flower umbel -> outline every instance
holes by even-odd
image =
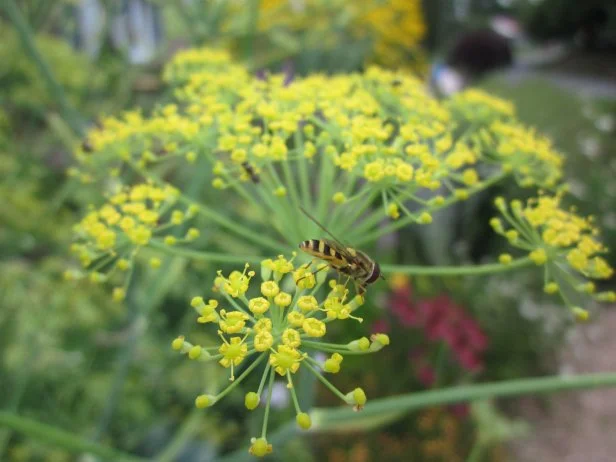
[[[566,305],[570,308],[576,320],[585,320],[589,313],[575,304],[572,298],[591,294],[598,301],[616,300],[616,295],[612,292],[595,293],[595,284],[587,279],[607,279],[613,275],[613,269],[601,255],[608,251],[597,238],[599,231],[593,223],[592,217],[583,217],[577,214],[574,208],[567,210],[562,207],[562,192],[553,196],[543,195],[528,200],[525,206],[521,201],[515,200],[508,204],[500,197],[495,200],[495,204],[505,220],[493,218],[490,223],[493,229],[499,234],[507,238],[511,245],[527,252],[529,257],[536,265],[544,267],[544,291],[549,294],[559,292]],[[501,255],[500,261],[505,264],[511,259]]]
[[[192,344],[181,336],[172,341],[172,348],[187,355],[189,359],[200,361],[216,360],[222,367],[230,369],[230,384],[215,396],[201,395],[196,400],[197,407],[209,407],[224,397],[262,363],[264,363],[260,388],[245,395],[245,404],[250,411],[258,407],[266,381],[270,384],[262,435],[251,440],[250,454],[261,457],[273,451],[266,438],[272,387],[276,375],[284,378],[294,403],[298,426],[307,430],[312,424],[309,414],[301,410],[293,384],[293,377],[301,367],[305,367],[342,400],[360,410],[366,402],[366,395],[360,387],[344,394],[324,377],[323,373],[339,373],[345,355],[374,353],[390,343],[386,334],[373,335],[371,340],[365,339],[366,347],[362,349],[354,348],[356,341],[345,344],[323,343],[317,340],[326,334],[328,321],[349,319],[362,320],[349,314],[364,304],[363,298],[359,296],[348,302],[339,296],[344,287],[339,287],[332,281],[332,289],[321,302],[314,295],[325,280],[313,279],[314,284],[305,284],[298,280],[293,262],[281,256],[274,260],[269,259],[262,262],[261,283],[250,284],[256,273],[247,264],[242,272],[234,271],[227,278],[220,270],[214,286],[225,299],[219,303],[215,300],[204,301],[202,297],[194,297],[190,304],[198,314],[197,323],[217,323],[221,345],[208,348]],[[316,350],[325,351],[330,357],[322,364],[308,353]],[[236,367],[246,362],[250,363],[237,378],[234,372]],[[259,296],[247,298],[251,289]],[[293,287],[289,292],[281,291],[280,287]]]

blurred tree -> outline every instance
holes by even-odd
[[[592,50],[616,46],[616,7],[616,3],[612,0],[590,0],[583,2],[578,2],[566,0],[546,0],[535,5],[530,4],[536,2],[527,2],[525,15],[529,33],[539,40],[575,38],[583,49]]]

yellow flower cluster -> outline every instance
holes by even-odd
[[[83,164],[96,166],[101,162],[113,165],[114,161],[136,161],[142,166],[168,159],[187,152],[179,148],[188,146],[196,141],[196,137],[202,133],[203,126],[192,118],[179,113],[176,105],[170,104],[158,110],[150,117],[145,117],[138,111],[128,111],[119,118],[107,117],[100,120],[99,126],[90,131],[87,138],[87,149],[82,148],[76,152],[76,158]],[[93,156],[89,154],[93,151],[106,154],[99,156]]]
[[[126,187],[109,197],[107,202],[98,209],[91,210],[74,228],[77,241],[71,246],[71,250],[79,259],[84,268],[88,269],[94,279],[100,281],[107,278],[100,272],[106,269],[125,271],[129,269],[130,263],[137,249],[150,244],[153,238],[194,216],[197,211],[193,206],[183,211],[174,207],[179,191],[169,186],[163,188],[147,183],[142,183],[130,187]],[[199,230],[191,228],[182,239],[169,234],[165,236],[160,244],[173,245],[181,242],[193,240],[199,236]],[[160,267],[160,259],[154,258],[149,262],[152,267]],[[114,292],[114,298],[121,299],[122,290],[118,289]],[[66,273],[70,277],[75,277],[75,273]]]
[[[301,188],[305,197],[314,176],[322,175],[319,181],[346,191],[331,191],[329,198],[339,205],[366,193],[381,197],[384,214],[396,220],[405,214],[406,222],[430,223],[432,210],[449,203],[465,199],[506,175],[513,175],[522,186],[555,187],[562,176],[563,157],[553,149],[549,140],[518,124],[511,104],[476,90],[467,91],[450,101],[440,101],[431,96],[421,81],[407,74],[371,67],[361,74],[326,76],[317,74],[287,82],[283,75],[254,76],[223,52],[206,48],[179,52],[164,73],[168,82],[176,87],[175,94],[180,102],[160,108],[148,118],[133,110],[118,118],[105,118],[87,137],[92,150],[78,154],[84,164],[98,167],[101,162],[115,168],[125,162],[147,174],[147,168],[172,159],[193,163],[200,156],[208,161],[214,175],[212,186],[216,189],[234,188],[245,196],[254,194],[243,189],[242,182],[252,181],[273,196],[272,204]]]
[[[259,29],[264,32],[285,28],[296,35],[301,33],[310,45],[313,40],[321,39],[321,43],[316,43],[321,49],[336,45],[335,31],[340,30],[340,25],[344,24],[344,33],[351,35],[358,41],[367,39],[372,41],[367,58],[388,67],[404,67],[416,69],[418,67],[409,65],[420,53],[419,46],[426,33],[426,29],[420,0],[305,0],[299,4],[285,0],[265,0],[260,2]]]
[[[573,210],[564,210],[561,204],[562,198],[560,194],[554,196],[543,195],[529,200],[526,205],[514,199],[508,206],[503,198],[497,198],[495,203],[506,221],[494,217],[491,221],[491,225],[496,232],[506,237],[512,245],[528,252],[531,260],[538,265],[545,265],[545,292],[550,293],[560,292],[566,304],[573,309],[578,318],[587,316],[581,308],[575,307],[567,293],[574,292],[593,294],[594,298],[601,301],[616,301],[616,295],[612,292],[595,293],[595,286],[593,282],[583,280],[579,277],[594,279],[607,279],[613,275],[613,270],[601,254],[608,250],[597,240],[598,230],[593,223],[592,217],[586,218],[580,216]],[[507,264],[511,261],[507,253],[500,258],[502,263]]]
[[[405,68],[412,68],[408,64],[412,58],[419,54],[419,45],[426,32],[422,9],[421,0],[387,0],[382,1],[364,0],[346,2],[358,18],[354,27],[356,31],[367,27],[369,35],[374,38],[374,60],[384,66],[394,68],[400,67]]]
[[[351,315],[365,302],[361,296],[346,301],[347,291],[345,287],[330,281],[330,291],[322,302],[314,296],[326,279],[326,272],[314,270],[310,264],[296,267],[291,260],[281,257],[262,261],[260,273],[261,281],[258,285],[258,293],[249,295],[256,273],[246,264],[243,271],[234,271],[225,277],[220,270],[213,286],[225,299],[229,309],[222,307],[216,299],[206,301],[201,297],[194,297],[190,303],[198,314],[197,323],[216,325],[221,342],[218,346],[204,347],[190,343],[181,335],[172,342],[172,348],[186,354],[190,359],[203,361],[216,360],[222,366],[230,369],[231,384],[217,395],[200,395],[196,400],[197,407],[208,407],[220,400],[250,373],[258,364],[267,359],[259,389],[246,395],[245,401],[247,409],[252,410],[259,405],[265,382],[269,378],[270,389],[276,375],[284,377],[293,396],[296,409],[298,426],[307,430],[311,424],[309,415],[301,412],[293,387],[293,375],[304,366],[345,402],[359,409],[367,402],[364,392],[358,388],[345,395],[336,389],[317,369],[330,373],[339,373],[343,355],[376,352],[390,343],[386,334],[375,334],[372,339],[362,338],[346,344],[323,343],[319,341],[327,332],[327,322],[338,319],[361,319]],[[255,455],[264,455],[272,450],[263,433],[260,438],[253,438],[251,452]],[[334,354],[322,364],[308,354],[309,350],[319,350]],[[235,377],[235,368],[254,357],[239,377]]]
[[[513,172],[519,184],[524,187],[535,186],[552,188],[558,185],[563,173],[564,156],[554,149],[551,140],[536,133],[534,129],[530,129],[516,123],[496,121],[490,127],[490,131],[495,140],[494,149],[494,154],[497,160],[502,163],[505,170]]]
[[[498,120],[511,120],[515,115],[515,106],[510,102],[488,94],[480,90],[471,88],[453,95],[446,103],[447,108],[460,119],[466,120],[470,123],[481,124],[489,123]]]

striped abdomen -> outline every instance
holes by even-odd
[[[333,266],[338,268],[349,264],[339,251],[325,240],[312,239],[312,240],[303,241],[299,246],[301,250],[313,256],[324,260],[328,262]]]

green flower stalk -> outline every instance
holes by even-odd
[[[278,255],[277,259],[265,259],[261,264],[257,296],[250,298],[251,287],[255,286],[256,273],[246,264],[243,271],[234,271],[225,277],[220,270],[213,286],[223,299],[220,303],[214,299],[206,301],[201,297],[194,297],[190,303],[198,315],[197,322],[201,324],[215,324],[221,341],[220,346],[204,347],[191,343],[182,335],[172,341],[172,348],[187,355],[189,359],[203,362],[216,361],[230,372],[230,384],[216,395],[203,394],[196,397],[195,404],[199,409],[212,406],[233,390],[266,359],[259,387],[245,395],[245,405],[248,410],[255,410],[260,404],[266,382],[268,386],[262,431],[259,437],[251,440],[250,454],[260,457],[272,452],[272,446],[266,441],[272,388],[276,376],[285,380],[295,408],[297,426],[306,430],[311,427],[311,416],[302,410],[295,391],[293,377],[303,366],[345,403],[360,411],[368,399],[360,387],[345,394],[336,388],[324,375],[339,373],[345,355],[369,354],[378,351],[390,343],[386,334],[375,334],[370,339],[363,337],[345,344],[326,343],[321,340],[327,333],[327,325],[330,321],[352,319],[362,322],[354,313],[364,304],[364,299],[358,295],[349,300],[347,288],[331,279],[327,296],[320,301],[316,296],[319,290],[326,282],[326,273],[308,263],[297,267],[293,261]],[[325,352],[329,357],[322,364],[309,354],[315,351]],[[246,367],[237,378],[234,370],[240,366]]]

